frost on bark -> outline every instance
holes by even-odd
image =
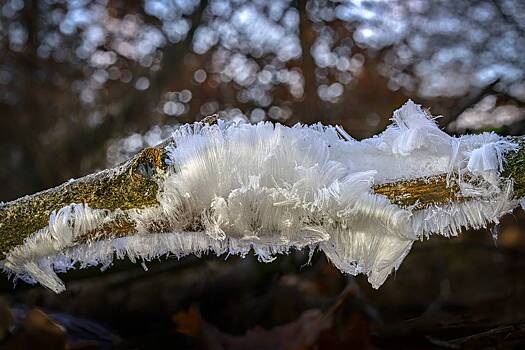
[[[393,269],[397,269],[415,240],[434,234],[454,236],[463,228],[486,226],[514,208],[525,195],[524,138],[504,138],[490,133],[456,138],[446,135],[420,107],[410,102],[394,113],[394,124],[377,137],[357,142],[339,128],[316,126],[297,126],[292,128],[264,123],[257,125],[238,125],[210,120],[182,127],[173,137],[159,146],[145,149],[118,167],[67,182],[57,187],[2,204],[0,208],[0,257],[4,271],[30,282],[38,282],[58,292],[65,288],[55,273],[80,265],[110,265],[114,256],[148,260],[166,254],[181,256],[205,252],[245,254],[252,250],[264,261],[271,261],[276,253],[285,253],[292,248],[319,247],[340,270],[349,274],[365,273],[374,287],[379,287]]]
[[[38,230],[46,226],[52,213],[73,203],[86,203],[90,208],[108,210],[140,208],[157,205],[157,199],[158,185],[154,177],[166,170],[165,157],[165,151],[161,148],[147,148],[138,153],[135,157],[114,169],[109,169],[74,180],[69,181],[57,187],[20,198],[11,202],[3,203],[0,207],[0,259],[5,258],[7,252],[14,247],[23,243],[24,239]],[[124,233],[127,229],[123,223],[116,221],[110,229],[117,234]],[[99,235],[104,228],[102,227],[92,235]]]
[[[433,205],[442,205],[454,202],[460,202],[472,199],[472,197],[462,195],[459,185],[456,179],[447,181],[448,175],[446,174],[437,175],[393,182],[377,185],[373,187],[375,193],[387,196],[391,202],[406,207],[412,206],[419,209]],[[520,146],[515,152],[510,152],[505,155],[503,170],[501,175],[502,179],[506,179],[511,180],[514,184],[513,189],[515,198],[525,198],[525,136],[518,137],[508,137],[509,140]],[[476,182],[475,178],[469,177],[468,181]]]

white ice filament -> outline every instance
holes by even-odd
[[[48,226],[27,239],[25,243],[11,251],[3,263],[3,268],[29,281],[36,281],[58,292],[65,288],[54,271],[64,271],[76,264],[109,266],[114,256],[148,260],[167,254],[181,256],[206,252],[237,254],[244,255],[252,251],[263,261],[273,261],[275,254],[286,253],[291,249],[318,246],[341,271],[354,275],[364,272],[374,287],[378,288],[392,271],[398,268],[415,240],[434,234],[455,237],[463,228],[483,228],[514,208],[519,202],[513,198],[512,182],[499,179],[505,152],[517,150],[517,145],[493,133],[458,137],[452,137],[440,130],[432,119],[417,105],[410,101],[394,113],[393,124],[378,136],[360,141],[354,140],[339,128],[319,125],[289,127],[262,122],[256,125],[220,122],[211,126],[198,123],[182,126],[173,136],[173,145],[169,147],[169,175],[159,183],[158,206],[125,212],[135,223],[138,232],[132,236],[77,245],[74,239],[112,218],[116,213],[73,204],[52,215]],[[442,174],[455,174],[460,176],[467,172],[478,178],[475,185],[462,183],[463,194],[476,194],[476,199],[418,210],[400,207],[372,191],[372,185],[382,183]],[[169,223],[170,233],[150,232],[153,222]]]

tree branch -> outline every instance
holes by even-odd
[[[125,210],[157,206],[157,194],[159,190],[157,180],[163,176],[168,166],[166,162],[166,144],[144,149],[131,159],[117,167],[64,183],[60,186],[9,202],[0,204],[0,259],[4,259],[10,250],[22,244],[27,237],[47,226],[51,213],[73,203],[86,203],[90,208],[112,211],[121,208],[121,212],[108,222],[78,238],[77,243],[89,242],[107,238],[113,238],[131,235],[136,232],[135,224],[127,216]],[[475,198],[462,196],[456,179],[447,179],[447,174],[440,175],[375,185],[372,190],[377,194],[384,195],[394,204],[404,207],[411,207],[416,210],[435,205],[444,205],[454,202],[460,202]],[[507,154],[505,167],[502,177],[514,181],[514,193],[516,198],[525,197],[525,136],[512,138],[521,146],[520,151]],[[169,223],[155,222],[155,232],[164,232],[169,228]],[[463,180],[472,181],[472,177],[467,174]]]
[[[385,195],[393,203],[405,207],[414,206],[415,209],[421,209],[433,205],[443,205],[452,202],[460,202],[468,200],[472,198],[462,196],[460,193],[459,185],[456,179],[447,180],[447,175],[443,174],[435,176],[382,184],[374,186],[373,191],[378,194]],[[520,145],[520,151],[513,153],[506,154],[506,163],[502,174],[503,178],[511,179],[514,183],[514,193],[516,197],[520,198],[525,196],[525,137],[511,137],[512,140]],[[473,181],[472,178],[467,177],[466,181]]]
[[[0,204],[0,259],[5,258],[6,253],[15,246],[22,244],[25,238],[48,224],[51,213],[73,203],[84,203],[95,209],[114,210],[118,208],[123,210],[158,205],[156,197],[158,190],[158,186],[155,178],[161,175],[166,168],[165,159],[165,152],[163,148],[146,148],[130,160],[115,168],[106,170],[67,182],[57,187],[50,189],[6,203]],[[120,220],[111,225],[111,230],[116,232],[129,231],[130,227],[125,228],[125,219]],[[110,227],[103,226],[100,230],[104,231]],[[101,232],[93,232],[94,235]]]

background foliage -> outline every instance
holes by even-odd
[[[369,137],[385,128],[392,111],[410,97],[443,117],[437,121],[450,133],[476,132],[489,129],[513,135],[525,133],[525,4],[518,0],[436,1],[426,0],[265,1],[221,0],[69,0],[7,0],[0,2],[0,198],[5,201],[117,164],[145,146],[156,144],[180,124],[217,112],[224,119],[269,120],[291,125],[297,122],[340,124],[355,138]],[[525,250],[521,211],[504,221],[496,249],[489,233],[477,232],[451,242],[437,239],[418,245],[401,269],[379,292],[373,291],[360,279],[343,277],[316,254],[310,268],[300,268],[308,259],[301,252],[268,265],[255,264],[253,259],[187,259],[156,264],[146,273],[124,261],[102,277],[95,269],[70,275],[75,281],[67,294],[55,296],[39,288],[3,286],[8,300],[27,306],[39,306],[77,316],[94,318],[122,336],[124,346],[147,347],[163,343],[189,347],[205,344],[219,348],[257,325],[271,333],[255,332],[252,338],[236,340],[263,344],[268,338],[295,348],[348,346],[389,348],[400,342],[418,347],[512,346],[520,342],[524,280],[520,273]],[[321,314],[303,314],[312,309]]]

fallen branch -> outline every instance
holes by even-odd
[[[494,134],[453,138],[440,131],[418,106],[408,103],[394,115],[396,124],[378,137],[359,142],[352,140],[340,129],[315,127],[291,128],[269,125],[237,127],[225,124],[209,126],[214,120],[185,127],[171,139],[156,147],[145,149],[120,166],[68,182],[55,188],[0,205],[0,255],[4,269],[30,281],[38,281],[56,291],[64,288],[52,270],[64,270],[79,262],[86,265],[110,264],[113,254],[148,259],[168,253],[180,256],[208,251],[245,254],[252,249],[265,261],[292,248],[318,245],[342,271],[353,274],[363,272],[368,274],[372,284],[378,288],[392,269],[397,268],[415,240],[433,233],[455,236],[462,227],[479,227],[498,220],[500,216],[512,209],[525,194],[525,177],[523,173],[525,161],[524,138],[502,138]]]

